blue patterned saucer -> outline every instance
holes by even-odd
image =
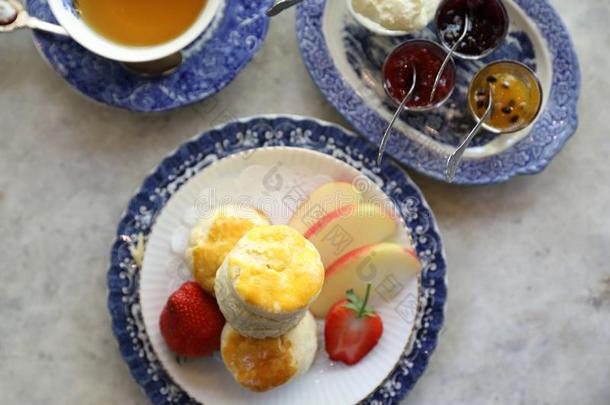
[[[263,12],[274,0],[251,1],[247,0],[225,0],[224,5],[208,29],[196,40],[183,51],[184,62],[175,72],[166,77],[149,79],[130,73],[118,63],[100,57],[88,51],[72,40],[41,32],[35,32],[34,41],[43,56],[58,74],[79,92],[99,102],[137,112],[156,112],[167,111],[201,101],[217,93],[230,83],[247,64],[259,49],[266,35],[269,21]],[[56,22],[46,0],[28,0],[27,7],[30,14],[46,21]]]
[[[363,402],[369,404],[396,403],[408,393],[425,370],[430,356],[435,349],[444,318],[444,312],[447,296],[447,269],[441,238],[432,213],[418,188],[397,164],[386,160],[380,169],[375,164],[377,150],[365,140],[337,126],[307,118],[290,116],[265,116],[242,119],[210,130],[184,144],[164,160],[144,181],[142,186],[130,202],[117,230],[117,237],[112,247],[110,267],[108,273],[108,306],[112,319],[112,329],[118,341],[121,354],[128,365],[134,378],[154,404],[192,404],[197,403],[166,371],[154,350],[143,320],[140,298],[140,277],[142,253],[157,219],[168,202],[189,180],[221,159],[241,152],[246,160],[256,148],[271,146],[284,146],[310,149],[332,156],[358,170],[379,186],[398,208],[412,237],[414,246],[423,265],[419,293],[419,308],[410,344],[405,349],[391,372]]]
[[[481,61],[464,61],[456,59],[458,79],[454,94],[442,108],[429,113],[404,113],[395,127],[387,152],[402,163],[426,175],[445,182],[446,160],[474,124],[466,103],[467,85],[474,74],[487,63],[501,59],[519,60],[536,71],[541,80],[545,97],[542,113],[534,125],[526,130],[512,134],[496,135],[487,132],[479,135],[467,152],[454,181],[459,184],[488,184],[506,181],[516,175],[535,174],[543,170],[577,129],[577,105],[580,87],[580,76],[578,60],[568,33],[558,14],[546,0],[504,0],[511,22],[508,39],[495,53]],[[326,97],[345,118],[370,141],[378,144],[396,107],[385,96],[381,80],[381,68],[386,56],[394,46],[408,38],[437,39],[433,25],[413,36],[398,38],[383,37],[373,34],[357,23],[349,13],[346,1],[306,0],[297,10],[297,33],[304,61],[313,79]]]

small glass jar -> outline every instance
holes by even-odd
[[[416,83],[414,93],[409,101],[405,104],[405,109],[411,111],[426,111],[439,107],[449,99],[455,87],[456,81],[456,67],[453,60],[446,66],[433,100],[430,100],[433,85],[439,70],[448,53],[442,46],[432,41],[418,39],[404,42],[399,45],[388,55],[382,69],[384,89],[387,95],[394,101],[398,107],[411,87],[413,76],[413,67],[416,71]]]
[[[464,40],[458,46],[454,54],[458,58],[473,60],[477,60],[489,55],[499,47],[507,36],[509,28],[509,17],[502,0],[445,0],[439,5],[435,18],[438,38],[443,46],[449,51],[464,32],[465,17],[468,13],[470,21],[470,27]]]
[[[489,89],[492,88],[494,106],[490,117],[484,122],[483,127],[487,130],[494,133],[512,133],[523,129],[533,123],[539,114],[543,99],[542,86],[535,72],[527,66],[519,62],[504,60],[494,62],[486,66],[475,75],[470,84],[468,94],[468,104],[473,115],[478,121],[484,114],[489,104]]]

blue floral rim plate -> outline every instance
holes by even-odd
[[[102,58],[90,52],[72,40],[41,32],[35,32],[34,41],[43,56],[55,71],[80,93],[101,103],[137,112],[159,112],[171,110],[201,101],[217,93],[230,83],[249,62],[262,45],[268,29],[269,20],[263,12],[273,1],[226,0],[217,16],[203,34],[183,51],[184,62],[176,71],[166,77],[154,78],[145,78],[127,71],[120,63]],[[28,0],[27,7],[30,14],[46,21],[56,22],[46,0]]]
[[[542,112],[537,121],[528,129],[512,134],[496,135],[485,131],[476,137],[456,175],[455,184],[492,184],[506,181],[517,175],[537,174],[544,169],[574,133],[578,124],[577,109],[580,87],[580,74],[578,60],[567,30],[557,13],[547,0],[504,0],[511,22],[509,34],[503,45],[491,55],[480,61],[466,61],[455,59],[458,71],[456,88],[451,97],[441,108],[427,113],[408,112],[402,114],[395,127],[386,151],[395,159],[421,173],[445,182],[447,158],[475,124],[467,106],[466,97],[469,81],[484,65],[494,60],[509,59],[521,61],[536,71],[541,81],[545,98]],[[348,11],[346,1],[307,0],[300,5],[297,12],[297,34],[302,54],[309,73],[326,98],[363,136],[378,145],[395,108],[383,90],[381,71],[385,58],[398,43],[410,38],[421,38],[437,40],[434,24],[414,35],[398,38],[375,35],[357,23]]]
[[[189,404],[196,403],[166,372],[153,350],[142,319],[139,290],[140,265],[136,248],[147,240],[157,217],[167,202],[189,179],[215,162],[228,156],[270,146],[284,146],[310,149],[329,155],[346,163],[358,170],[378,185],[397,206],[412,236],[415,247],[423,267],[420,292],[420,308],[411,342],[391,373],[363,403],[396,403],[408,393],[425,370],[430,356],[435,349],[444,318],[444,312],[447,296],[447,269],[441,237],[430,209],[418,188],[395,162],[385,161],[380,169],[375,166],[376,149],[365,140],[335,125],[307,118],[291,116],[264,116],[243,119],[209,130],[187,142],[166,158],[146,179],[131,201],[118,227],[117,236],[112,248],[110,267],[108,273],[108,306],[112,319],[112,329],[118,341],[120,351],[134,378],[154,404]]]

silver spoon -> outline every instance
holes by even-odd
[[[177,52],[161,59],[145,62],[122,62],[121,65],[130,72],[146,78],[167,76],[175,72],[182,64],[184,59],[181,52]]]
[[[36,29],[64,36],[70,36],[63,27],[43,21],[29,15],[21,3],[15,0],[0,0],[0,32],[10,32],[22,28],[29,28]],[[146,77],[151,77],[164,76],[172,73],[182,64],[183,60],[182,54],[179,52],[161,59],[153,61],[140,63],[123,63],[123,66],[130,72]]]
[[[447,65],[451,59],[457,48],[464,40],[471,27],[471,23],[470,18],[468,14],[466,14],[464,22],[464,28],[462,33],[455,44],[453,45],[442,64],[436,77],[434,82],[430,96],[430,102],[433,100],[443,74]]]
[[[37,18],[30,16],[21,3],[15,0],[0,0],[0,33],[5,32],[9,32],[23,28],[30,28],[64,36],[69,36],[63,27],[43,21]]]
[[[416,85],[417,75],[415,67],[413,65],[413,74],[411,87],[407,93],[398,107],[384,134],[380,145],[378,154],[377,163],[378,167],[380,167],[382,162],[385,151],[390,134],[395,122],[403,110],[406,104],[411,98],[414,92]]]
[[[304,0],[284,0],[277,3],[271,7],[266,11],[266,15],[270,17],[275,16],[287,9],[294,6],[303,1]]]
[[[477,124],[455,152],[448,158],[447,165],[447,173],[446,175],[449,182],[452,182],[455,176],[456,172],[465,152],[475,135],[479,133],[484,123],[489,117],[493,111],[493,90],[490,86],[489,91],[489,103],[485,112]]]

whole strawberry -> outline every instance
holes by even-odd
[[[383,326],[381,318],[372,309],[367,303],[370,295],[371,285],[368,284],[364,301],[360,300],[352,290],[346,291],[347,299],[338,302],[332,306],[327,315],[325,325],[325,346],[330,359],[350,365],[356,364],[376,346],[383,333]]]
[[[160,325],[161,333],[170,349],[180,356],[189,357],[195,357],[209,355],[220,348],[220,337],[225,321],[215,299],[202,290],[197,283],[191,281],[184,284],[170,296],[160,316]]]

